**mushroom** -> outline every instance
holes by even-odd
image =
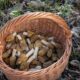
[[[36,40],[34,44],[34,47],[37,47],[42,48],[43,45],[40,40]]]
[[[29,45],[30,50],[31,49],[34,48],[34,44],[32,43],[30,44]]]
[[[11,34],[6,38],[6,42],[10,42],[14,41],[15,37],[17,34],[16,32],[15,32]]]
[[[10,49],[12,45],[12,43],[7,43],[6,45],[6,49]]]
[[[38,56],[38,60],[42,63],[46,62],[45,61],[45,58],[40,56]]]
[[[22,40],[22,38],[18,33],[17,38],[20,40]]]
[[[26,40],[24,39],[21,40],[19,45],[20,45],[22,52],[24,49],[25,51],[28,46],[26,43]]]
[[[39,48],[40,47],[35,47],[35,50],[33,55],[36,59],[38,54]]]
[[[52,55],[52,61],[54,62],[58,60],[58,58],[56,54],[54,52]]]
[[[35,49],[31,49],[27,54],[23,53],[22,53],[18,59],[16,64],[19,65],[17,64],[22,64],[23,62],[27,61],[29,57],[33,54],[34,50]]]
[[[47,48],[44,48],[40,49],[38,54],[39,56],[43,56],[47,53],[48,49]]]
[[[53,41],[51,41],[51,44],[57,48],[60,48],[61,46],[61,45]]]
[[[51,57],[53,52],[52,53],[52,49],[49,49],[47,53],[48,58],[50,58]]]
[[[20,70],[28,70],[29,69],[29,65],[25,60],[20,66]]]
[[[31,31],[27,31],[28,33],[28,37],[32,37],[35,33]]]
[[[33,35],[31,38],[31,42],[34,43],[35,41],[39,39],[38,35]]]
[[[53,45],[45,40],[42,39],[41,42],[48,47],[53,49],[55,47]]]
[[[32,56],[27,60],[25,60],[21,63],[20,68],[22,70],[28,69],[27,70],[29,69],[29,66],[33,59],[34,61],[35,57],[33,56]]]
[[[42,39],[45,40],[47,39],[43,36],[39,35],[38,36],[41,41]]]
[[[19,51],[17,51],[16,55],[18,58],[21,54],[21,52]]]
[[[43,64],[43,68],[45,68],[51,65],[52,63],[52,61],[48,61]]]
[[[31,43],[30,39],[28,37],[27,40],[28,45],[32,44]]]
[[[28,32],[23,32],[23,35],[28,36]]]
[[[16,60],[16,49],[13,49],[12,56],[10,58],[10,66],[14,68],[15,68]]]
[[[31,63],[33,60],[37,58],[37,56],[39,48],[37,46],[34,51],[34,53],[27,61],[27,63]]]
[[[4,58],[2,59],[8,58],[11,54],[11,50],[10,49],[8,50],[5,52],[4,52],[2,57]]]
[[[30,57],[34,52],[34,51],[33,47],[26,55],[26,57]]]
[[[37,70],[40,70],[42,67],[39,65],[35,67]]]
[[[31,62],[32,65],[36,65],[40,62],[36,59],[35,59]]]
[[[21,54],[17,60],[16,65],[20,65],[21,64],[25,61],[27,60],[26,54],[25,53],[21,53]]]
[[[53,41],[54,39],[54,37],[50,37],[49,36],[48,41]]]

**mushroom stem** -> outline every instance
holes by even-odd
[[[13,48],[12,57],[15,57],[17,51],[18,50],[14,49]]]
[[[33,47],[26,55],[26,57],[30,57],[34,52],[34,51]]]
[[[27,63],[31,63],[35,58],[35,56],[31,56],[27,61]]]
[[[23,32],[23,35],[28,36],[28,32]]]
[[[25,48],[26,52],[29,51],[29,47],[28,46]]]
[[[31,42],[29,38],[28,39],[27,37],[27,42],[30,46]]]
[[[60,45],[59,44],[54,42],[55,41],[51,41],[51,44],[55,46],[56,47],[60,47]]]
[[[37,58],[38,51],[39,49],[40,48],[36,47],[35,48],[34,54],[27,60],[27,63],[31,63],[35,58]]]
[[[20,40],[22,40],[22,38],[18,33],[17,38]]]
[[[53,45],[45,40],[41,40],[42,43],[46,46],[50,48],[53,48]]]
[[[35,47],[34,55],[36,59],[39,49],[38,47]]]
[[[22,52],[18,51],[17,52],[16,56],[18,56],[19,57],[21,53]]]
[[[17,34],[15,31],[13,34],[14,38]]]
[[[45,41],[46,40],[41,40],[41,42],[45,45],[49,45],[49,42]]]
[[[54,40],[54,37],[49,37],[48,40],[50,41]]]

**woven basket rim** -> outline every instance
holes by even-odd
[[[23,17],[24,16],[37,14],[35,16],[38,14],[46,14],[50,15],[49,14],[53,16],[55,16],[59,18],[64,21],[65,25],[66,24],[66,28],[63,30],[67,29],[65,30],[69,29],[68,30],[67,34],[69,32],[70,33],[68,37],[71,37],[72,35],[72,34],[69,27],[67,27],[69,25],[67,25],[65,20],[61,17],[55,13],[48,12],[44,12],[43,11],[39,12],[34,12],[26,13],[22,15],[19,15],[19,16],[12,19],[6,22],[4,26],[3,24],[3,27],[0,28],[0,32],[4,30],[7,24],[13,21],[14,21],[19,18]],[[39,17],[39,19],[45,19],[43,18],[48,19],[51,19],[48,17],[49,18],[46,17],[42,18],[41,16],[41,18]],[[33,18],[29,20],[38,19],[38,18],[33,17],[35,18]],[[61,24],[57,24],[59,25],[60,28],[61,26]],[[53,21],[56,23],[57,23],[55,20]],[[45,15],[45,16],[46,16],[47,15]]]

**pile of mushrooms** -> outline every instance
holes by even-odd
[[[39,70],[43,68],[45,68],[49,66],[59,59],[61,56],[61,55],[60,51],[62,47],[61,48],[61,44],[55,41],[53,36],[48,36],[50,37],[43,36],[39,34],[35,33],[31,31],[27,31],[23,32],[17,32],[19,33],[15,32],[13,33],[8,35],[5,40],[6,42],[5,50],[4,50],[3,54],[3,58],[4,62],[12,68],[15,69],[21,70],[32,71]]]

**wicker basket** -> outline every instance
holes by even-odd
[[[0,68],[5,74],[9,80],[54,80],[58,79],[61,74],[66,66],[68,62],[71,51],[72,44],[72,40],[71,39],[72,35],[67,25],[64,20],[60,17],[52,13],[46,12],[34,12],[32,13],[28,13],[23,15],[11,20],[12,21],[7,22],[4,27],[0,30]],[[15,70],[11,68],[7,65],[5,63],[2,59],[2,54],[5,47],[5,39],[7,35],[15,31],[17,32],[21,31],[25,31],[23,30],[28,30],[35,31],[35,32],[40,34],[43,35],[48,35],[53,36],[55,37],[57,41],[61,42],[62,46],[63,46],[64,52],[61,58],[56,62],[50,66],[44,69],[42,69],[39,71],[32,72],[30,71],[21,71]]]

